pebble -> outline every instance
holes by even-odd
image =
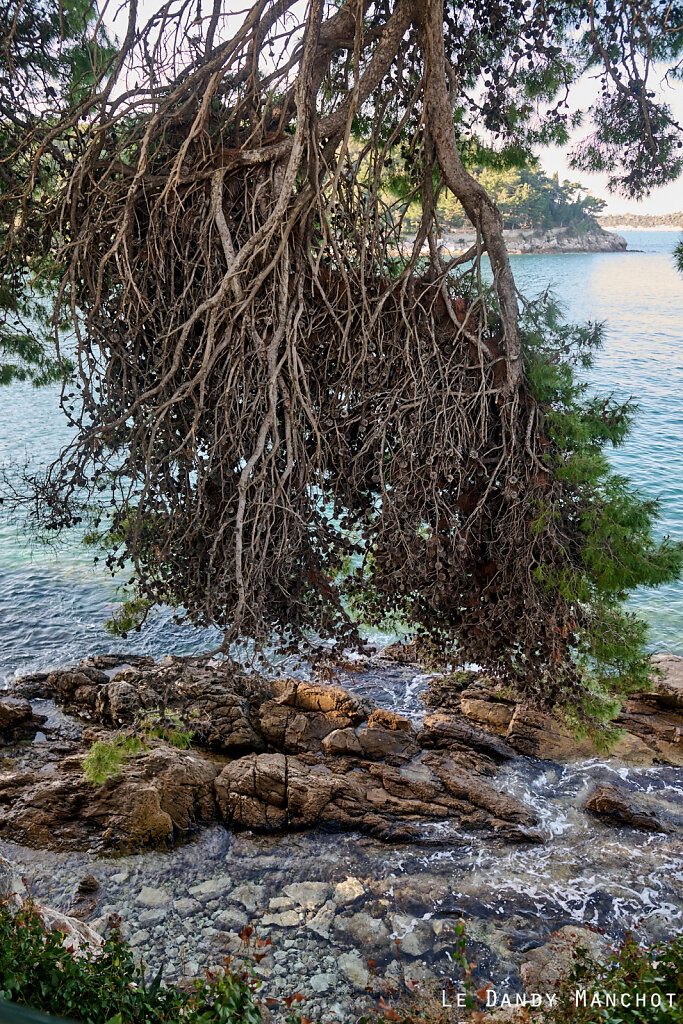
[[[154,925],[160,923],[165,920],[167,913],[167,909],[163,907],[154,907],[138,914],[138,921],[144,924]]]
[[[231,879],[227,874],[216,878],[209,879],[189,888],[189,894],[199,900],[205,902],[229,891],[232,887],[232,883]]]
[[[349,953],[343,953],[337,959],[337,965],[340,971],[359,989],[365,989],[369,982],[370,978],[370,974],[368,969],[362,960],[359,953],[354,951]]]
[[[186,918],[198,912],[200,908],[200,904],[197,900],[186,897],[184,897],[174,901],[173,906],[175,910],[181,918]]]
[[[289,927],[295,927],[300,923],[299,916],[295,911],[290,910],[282,913],[268,914],[264,915],[260,922],[264,926]]]
[[[322,905],[326,900],[330,892],[330,887],[328,883],[317,881],[304,881],[290,884],[284,887],[284,892],[297,904],[309,910],[315,909]]]
[[[141,890],[137,898],[136,902],[146,907],[155,908],[163,906],[167,904],[169,900],[168,894],[159,889],[144,886]]]

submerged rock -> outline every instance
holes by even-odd
[[[585,810],[598,817],[606,819],[611,823],[620,826],[628,826],[645,831],[654,832],[670,832],[683,828],[683,813],[674,811],[668,813],[660,807],[654,807],[645,794],[639,794],[611,785],[605,785],[598,788],[585,803]]]
[[[609,955],[610,945],[606,938],[585,926],[577,925],[567,925],[552,933],[547,942],[529,951],[526,955],[526,961],[521,965],[520,972],[526,990],[530,993],[552,993],[571,972],[576,951],[584,949],[593,960],[602,961]]]

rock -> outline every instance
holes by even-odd
[[[355,944],[363,948],[369,947],[375,949],[385,944],[389,934],[389,930],[383,920],[376,918],[365,912],[359,912],[348,918],[337,917],[335,921],[335,930],[349,939]]]
[[[99,891],[101,887],[99,881],[91,874],[87,874],[79,882],[76,892],[76,897],[81,897],[94,894]]]
[[[336,979],[334,974],[330,973],[319,973],[312,976],[309,983],[314,992],[321,993],[328,991],[332,986],[333,988]]]
[[[369,728],[381,728],[406,732],[414,732],[414,727],[411,720],[391,710],[380,708],[375,708],[368,717],[367,724]]]
[[[325,738],[335,731],[360,724],[367,718],[366,705],[342,688],[288,679],[272,681],[273,699],[265,702],[259,710],[259,731],[266,741],[277,749],[286,752],[319,751]]]
[[[228,907],[215,916],[214,921],[215,925],[222,930],[235,932],[239,933],[244,927],[248,925],[249,919],[246,913],[234,907]]]
[[[169,902],[169,894],[163,890],[145,886],[141,890],[136,899],[136,903],[149,908],[156,908],[163,907]]]
[[[134,663],[118,672],[113,680],[93,664],[97,659],[87,659],[74,668],[24,677],[17,682],[15,691],[26,697],[53,699],[83,717],[98,720],[110,728],[133,723],[144,712],[158,709],[162,704],[167,710],[187,719],[196,740],[209,748],[227,752],[243,752],[263,749],[264,745],[251,724],[251,712],[270,696],[268,684],[258,676],[251,676],[227,662],[218,663],[195,659],[169,657],[156,664],[150,659],[129,659]]]
[[[255,913],[263,902],[265,894],[265,886],[252,882],[246,882],[235,887],[230,894],[231,901],[241,903],[249,913]]]
[[[288,897],[284,897],[275,897],[270,899],[268,904],[269,910],[274,911],[290,910],[294,909],[294,901]]]
[[[264,926],[274,926],[283,928],[296,927],[300,924],[299,916],[295,911],[291,910],[282,913],[268,914],[263,916],[260,923]]]
[[[215,820],[217,815],[212,784],[218,770],[216,764],[197,753],[162,745],[123,763],[120,773],[99,786],[88,783],[82,771],[82,754],[63,757],[39,770],[0,773],[0,833],[11,834],[13,840],[34,847],[54,849],[86,849],[108,846],[125,850],[151,846],[163,846],[173,842],[177,832],[184,833],[201,822]]]
[[[336,884],[334,890],[334,898],[337,903],[351,903],[365,894],[365,887],[359,878],[352,876],[348,876]]]
[[[393,929],[393,937],[397,940],[401,952],[414,957],[422,956],[431,948],[434,940],[434,935],[431,925],[427,922],[403,915],[394,914],[390,917]]]
[[[447,760],[441,764],[437,770],[447,789],[454,795],[465,799],[475,806],[487,810],[497,818],[531,827],[536,824],[537,819],[534,812],[513,797],[498,790],[481,780],[464,773],[454,762]]]
[[[31,720],[33,716],[31,705],[28,700],[22,697],[6,696],[3,695],[0,699],[0,731],[11,730]]]
[[[438,748],[455,745],[479,751],[500,761],[511,760],[517,756],[511,745],[473,725],[464,718],[442,713],[435,713],[425,716],[423,728],[417,739],[423,747]]]
[[[322,741],[321,746],[324,753],[329,756],[356,756],[379,761],[386,761],[393,763],[409,760],[419,752],[419,747],[414,736],[406,730],[389,729],[376,724],[371,727],[369,722],[354,729],[350,728],[338,729],[327,735]]]
[[[68,911],[70,915],[81,920],[86,920],[92,917],[96,911],[98,904],[98,900],[95,895],[101,889],[99,881],[92,874],[88,874],[81,879],[74,895],[74,900]]]
[[[335,903],[331,901],[327,901],[306,923],[305,927],[319,936],[325,939],[329,939],[337,908]]]
[[[189,917],[199,912],[201,905],[197,900],[187,897],[183,897],[173,902],[174,909],[181,918]]]
[[[319,711],[325,713],[335,713],[349,720],[349,724],[359,724],[367,719],[369,712],[374,706],[339,687],[320,684],[313,682],[288,679],[276,679],[271,682],[271,688],[278,703],[304,711]]]
[[[154,907],[139,913],[138,918],[139,923],[152,926],[160,924],[166,919],[168,908],[166,907]]]
[[[468,687],[461,692],[460,707],[461,713],[469,719],[484,727],[502,735],[506,735],[515,710],[515,701],[501,698],[493,688],[476,685]]]
[[[284,891],[296,904],[302,906],[306,909],[311,910],[315,909],[325,902],[330,892],[330,887],[328,883],[319,881],[304,881],[285,886]]]
[[[672,655],[658,655],[653,658],[653,664],[660,674],[653,675],[651,690],[634,694],[625,703],[614,724],[624,732],[610,751],[610,755],[634,764],[648,764],[657,761],[679,766],[683,764],[683,658]],[[563,762],[596,756],[599,752],[589,739],[577,740],[571,732],[550,716],[513,702],[496,691],[495,687],[487,680],[475,680],[460,694],[460,713],[504,737],[511,748],[525,755],[558,762]],[[430,745],[443,745],[443,726],[439,726],[434,737],[427,733],[421,740]]]
[[[207,902],[230,891],[232,887],[232,879],[227,875],[223,875],[215,878],[208,879],[194,886],[189,889],[189,895],[194,898],[202,902]]]
[[[534,822],[533,815],[511,798],[498,799],[497,811],[512,817],[510,821],[492,815],[466,799],[454,797],[434,770],[418,774],[418,779],[402,773],[402,769],[381,763],[336,760],[334,773],[327,765],[280,754],[246,756],[225,766],[215,784],[218,804],[227,823],[264,831],[325,825],[337,829],[355,828],[382,838],[409,838],[417,834],[413,822],[454,818],[476,829],[488,829],[507,838],[537,840],[537,836],[524,831],[517,822]]]
[[[54,909],[43,906],[37,906],[36,909],[46,928],[64,935],[62,945],[66,948],[72,948],[75,957],[96,954],[100,952],[103,942],[102,937],[90,926],[79,920]]]
[[[645,831],[654,832],[671,832],[683,827],[683,814],[674,811],[670,814],[658,807],[653,807],[646,794],[639,794],[611,785],[604,785],[595,790],[586,803],[584,809],[595,816],[606,819],[611,823],[620,826],[628,826]]]
[[[22,895],[24,891],[24,885],[16,875],[10,861],[4,858],[0,858],[0,903],[7,901],[12,906],[19,906],[22,901]]]
[[[360,954],[356,952],[342,953],[337,959],[337,967],[346,978],[358,989],[364,990],[368,986],[370,979],[370,973],[367,967],[361,958]]]
[[[683,657],[669,654],[661,654],[653,657],[652,662],[656,669],[663,674],[654,676],[652,691],[654,700],[660,707],[664,707],[683,712]]]
[[[604,937],[583,926],[575,925],[568,925],[550,934],[550,939],[542,945],[528,952],[526,958],[520,969],[522,980],[528,993],[550,993],[570,974],[576,949],[585,948],[593,960],[604,960],[610,951],[609,943]]]

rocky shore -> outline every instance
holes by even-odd
[[[556,228],[545,230],[519,229],[507,229],[503,231],[508,252],[512,254],[558,254],[579,253],[622,252],[627,251],[627,241],[623,236],[596,226],[593,230],[589,230],[574,234],[564,228]],[[443,233],[439,239],[439,246],[444,257],[460,255],[476,244],[476,233],[463,229]],[[414,239],[408,236],[405,240],[406,247],[410,247]],[[423,251],[429,252],[426,242]]]
[[[175,658],[121,665],[118,658],[92,658],[71,669],[27,676],[0,697],[0,853],[41,902],[87,927],[86,940],[96,942],[116,914],[135,950],[154,970],[164,962],[168,979],[193,975],[232,957],[258,955],[255,967],[277,1020],[286,1017],[286,999],[299,992],[302,1012],[314,1021],[351,1021],[378,998],[392,1001],[417,989],[433,999],[452,975],[457,921],[465,920],[476,982],[511,992],[531,991],[557,969],[557,953],[573,938],[597,942],[595,927],[616,938],[640,916],[648,936],[666,935],[680,918],[681,818],[676,792],[683,738],[683,658],[662,658],[653,691],[633,698],[622,712],[619,756],[607,759],[575,744],[559,727],[500,697],[488,681],[468,672],[447,680],[423,675],[403,647],[344,676],[344,687],[286,678],[267,681],[218,664]],[[184,750],[153,736],[100,787],[86,781],[81,762],[92,743],[121,733],[162,705],[167,715],[192,722],[192,747]],[[383,693],[407,694],[389,707],[379,705]]]

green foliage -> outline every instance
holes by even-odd
[[[94,785],[103,785],[107,780],[120,774],[124,762],[147,749],[146,740],[152,738],[159,739],[180,749],[190,749],[194,733],[178,714],[164,710],[149,711],[142,720],[134,725],[132,733],[116,735],[112,740],[98,740],[93,744],[83,760],[82,765],[86,779]]]
[[[77,103],[111,59],[115,51],[100,25],[95,32],[99,12],[93,0],[39,0],[30,4],[12,0],[0,12],[0,162],[4,168],[0,180],[0,196],[14,187],[16,179],[26,173],[27,158],[36,161],[32,168],[36,196],[41,199],[53,191],[59,178],[61,152],[45,145],[36,137],[33,154],[18,153],[34,129],[35,109]],[[25,259],[9,243],[4,254],[2,277],[0,281],[0,386],[15,381],[29,381],[38,386],[58,381],[73,368],[68,360],[59,360],[53,352],[54,326],[45,300],[52,290],[52,278],[55,268],[51,260],[32,254]],[[6,223],[0,222],[0,245],[7,242],[15,225],[11,219],[21,216],[16,203]]]
[[[142,596],[136,595],[123,601],[109,620],[105,621],[105,628],[110,636],[126,638],[131,631],[140,631],[148,614],[153,606],[153,602]]]
[[[683,274],[683,238],[677,245],[674,251],[674,256],[676,263],[678,271]]]
[[[544,230],[561,227],[572,233],[598,229],[599,225],[595,217],[606,205],[604,201],[591,196],[582,184],[566,181],[560,182],[557,176],[548,177],[533,160],[529,162],[524,153],[515,147],[498,154],[487,150],[473,138],[461,144],[461,154],[470,171],[497,203],[506,229]],[[387,193],[404,199],[417,182],[415,174],[409,172],[406,155],[392,159],[382,178]],[[452,231],[465,226],[466,219],[463,208],[452,194],[443,189],[437,201],[437,214],[441,228]],[[411,205],[405,221],[405,230],[416,231],[421,215],[421,205],[417,199]]]
[[[143,749],[142,740],[136,736],[120,736],[111,741],[98,740],[92,746],[82,762],[84,773],[88,781],[95,785],[101,785],[109,779],[114,777],[120,773],[123,762]]]
[[[683,1017],[683,935],[646,947],[639,946],[633,935],[628,935],[617,951],[604,962],[600,963],[591,958],[586,949],[577,949],[572,973],[558,994],[556,1006],[539,1017],[542,1024],[635,1024],[681,1024]],[[612,995],[617,1006],[606,1005],[606,994]],[[641,996],[641,1005],[636,1005],[636,996]],[[577,1006],[577,992],[586,994],[580,996]]]
[[[149,736],[161,739],[180,749],[190,749],[194,733],[187,729],[186,724],[178,714],[164,710],[150,712],[143,720],[141,724],[142,731]]]
[[[181,1020],[186,1024],[259,1024],[261,1016],[255,997],[258,982],[248,969],[235,974],[228,970],[195,980],[189,991],[162,985],[161,971],[149,982],[143,967],[135,963],[131,950],[116,928],[112,929],[99,953],[87,952],[75,957],[73,949],[63,946],[63,934],[45,929],[35,908],[28,902],[14,915],[7,905],[0,904],[0,999],[65,1017],[84,1024],[176,1024]]]
[[[559,593],[576,609],[575,660],[590,683],[590,693],[583,708],[591,718],[611,718],[618,709],[617,696],[649,688],[651,673],[646,624],[627,608],[628,593],[639,586],[653,587],[678,579],[683,568],[683,543],[654,537],[659,511],[658,502],[643,496],[610,467],[604,448],[621,444],[627,435],[635,410],[634,404],[591,395],[588,384],[580,379],[575,366],[590,367],[593,353],[602,343],[602,326],[594,323],[579,327],[564,324],[558,304],[548,298],[525,308],[523,323],[528,379],[533,394],[543,409],[552,464],[561,487],[559,499],[539,503],[535,528],[540,534],[552,524],[560,537],[574,532],[573,549],[566,568],[560,570],[541,564],[536,568],[536,579]]]

